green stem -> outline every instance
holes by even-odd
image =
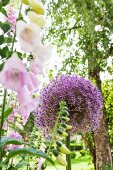
[[[1,118],[0,131],[0,140],[1,142],[1,137],[3,133],[2,132],[2,128],[4,120],[4,114],[6,101],[6,96],[7,90],[5,88],[4,93],[3,102],[2,111]]]
[[[2,137],[4,132],[2,128],[4,121],[4,115],[6,103],[6,97],[7,91],[5,88],[4,93],[3,104],[1,116],[0,129],[0,145],[1,143],[1,137]],[[11,49],[13,53],[14,46],[16,35],[16,29],[15,27],[15,31],[14,35]],[[1,167],[2,159],[2,154],[3,150],[1,148],[0,153],[0,170],[2,170],[2,165]],[[18,18],[20,16],[22,7],[22,3],[21,3],[19,11],[19,13]]]
[[[49,148],[47,153],[49,154],[50,151],[55,137],[56,133],[59,120],[60,116],[60,112],[59,111],[58,115],[55,125],[52,135],[51,144],[50,142]]]
[[[15,30],[13,39],[12,43],[12,47],[11,48],[13,53],[14,46],[16,35],[16,27],[15,25]],[[19,19],[21,12],[22,7],[22,3],[21,2],[19,10],[18,19]]]
[[[66,160],[68,163],[66,167],[66,170],[71,170],[71,155],[69,154],[66,155]],[[68,136],[66,138],[66,145],[69,150],[71,149],[70,146],[70,132],[68,132]]]
[[[5,88],[4,92],[3,103],[1,115],[0,129],[0,145],[1,143],[1,138],[3,134],[3,129],[2,128],[4,121],[4,115],[6,102],[6,98],[7,90]],[[0,153],[0,164],[2,161],[2,154],[3,150],[1,148]],[[2,167],[0,167],[0,170],[2,170]]]

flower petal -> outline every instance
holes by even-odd
[[[46,21],[44,17],[42,16],[44,15],[40,15],[36,13],[33,11],[28,11],[27,14],[31,22],[32,22],[37,25],[41,27],[44,27],[46,23]]]
[[[30,0],[30,4],[32,8],[32,10],[39,14],[43,15],[45,13],[45,9],[42,3],[38,0]]]

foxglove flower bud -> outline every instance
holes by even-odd
[[[68,125],[63,123],[63,124],[60,125],[67,130],[71,130],[72,128],[72,126]]]
[[[67,133],[60,129],[57,129],[58,134],[63,135],[61,136],[67,137],[69,135]]]
[[[59,151],[65,154],[70,154],[70,151],[62,142],[56,141],[56,143],[58,146]]]
[[[62,116],[69,116],[69,112],[66,110],[62,110]]]
[[[28,11],[27,14],[31,22],[39,26],[40,27],[44,27],[46,23],[46,21],[43,15],[40,15],[36,13],[33,11]]]
[[[40,1],[36,0],[30,0],[30,5],[32,8],[32,10],[39,14],[44,15],[45,11],[45,9],[43,5]]]
[[[63,116],[59,118],[64,121],[69,122],[71,120],[67,117]]]
[[[61,165],[63,166],[67,166],[67,162],[62,156],[62,154],[61,156],[57,150],[53,150],[53,153],[56,158],[57,162]]]
[[[22,0],[22,4],[23,3],[27,5],[31,4],[30,3],[30,0]]]

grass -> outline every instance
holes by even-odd
[[[79,156],[72,160],[72,170],[94,170],[94,167],[91,160],[91,157],[87,155],[88,156],[83,156],[85,157],[81,156],[83,157]],[[66,167],[62,166],[61,166],[57,164],[57,166],[56,164],[57,170],[66,170]],[[46,169],[47,170],[56,170],[56,168],[52,166],[49,165]]]

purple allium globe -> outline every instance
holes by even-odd
[[[58,110],[59,112],[59,102],[61,101],[65,101],[67,105],[69,113],[70,121],[70,123],[73,127],[71,132],[74,133],[82,131],[83,132],[94,130],[99,126],[100,118],[101,120],[102,114],[103,102],[101,93],[96,86],[93,85],[90,81],[76,75],[60,75],[62,76],[56,78],[49,83],[42,91],[39,97],[40,104],[38,108],[38,110],[35,114],[36,120],[35,118],[36,125],[41,126],[39,127],[43,128],[48,131],[53,130],[56,121],[57,115]]]

